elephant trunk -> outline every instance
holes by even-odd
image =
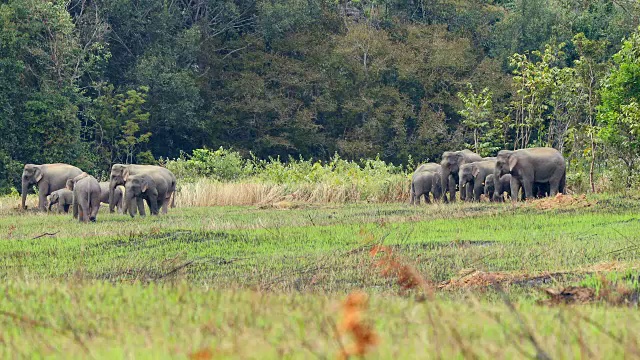
[[[26,200],[29,184],[29,182],[24,179],[22,181],[22,194],[21,207],[22,209],[26,209]]]
[[[500,200],[498,199],[502,197],[503,190],[502,189],[502,184],[501,184],[499,172],[495,171],[493,180],[494,184],[494,192],[493,196],[495,200]]]
[[[110,212],[114,212],[115,202],[115,190],[118,185],[119,185],[115,179],[110,180],[109,191],[109,208]]]
[[[134,217],[136,213],[136,207],[135,200],[131,191],[127,191],[124,197],[123,203],[124,203],[123,213],[127,214],[127,210],[132,218],[133,217]]]
[[[448,182],[449,173],[443,168],[441,172],[440,173],[441,182],[440,183],[442,191],[441,193],[442,195],[442,200],[445,201],[447,200],[446,197],[447,190],[449,185]]]

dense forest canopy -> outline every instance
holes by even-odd
[[[631,175],[640,149],[639,34],[640,3],[632,0],[75,0],[10,0],[0,3],[0,188],[6,189],[17,182],[25,163],[67,162],[100,175],[116,162],[152,163],[159,158],[174,158],[198,148],[228,146],[246,155],[328,159],[336,152],[345,159],[379,158],[398,164],[414,159],[436,161],[445,149],[471,148],[486,156],[504,148],[550,145],[562,150],[574,165],[592,173],[607,158],[619,159]]]

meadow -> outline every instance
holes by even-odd
[[[240,206],[178,207],[163,216],[130,219],[127,215],[110,214],[103,208],[95,224],[78,224],[69,216],[16,211],[16,197],[0,199],[0,353],[3,358],[27,357],[80,358],[333,358],[352,351],[353,335],[344,329],[346,298],[351,294],[368,293],[368,302],[362,305],[362,324],[375,335],[364,351],[369,358],[509,358],[520,357],[557,358],[640,356],[638,298],[640,210],[639,200],[623,195],[595,195],[587,197],[566,197],[567,201],[546,199],[515,204],[461,203],[413,207],[403,203],[323,203],[282,201]]]

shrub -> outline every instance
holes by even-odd
[[[221,147],[217,150],[213,151],[207,148],[194,150],[190,156],[182,152],[179,158],[166,161],[164,165],[182,180],[191,181],[201,178],[208,178],[220,181],[232,181],[242,179],[248,175],[250,167],[246,167],[247,163],[239,154],[240,153]]]

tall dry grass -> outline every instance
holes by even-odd
[[[238,205],[259,205],[286,201],[306,203],[334,203],[339,204],[361,202],[386,203],[391,202],[406,202],[409,196],[409,180],[402,176],[398,176],[381,184],[369,185],[352,184],[348,185],[337,185],[326,183],[314,183],[281,184],[250,182],[219,182],[206,179],[180,184],[176,197],[176,206],[185,207],[192,207]]]

